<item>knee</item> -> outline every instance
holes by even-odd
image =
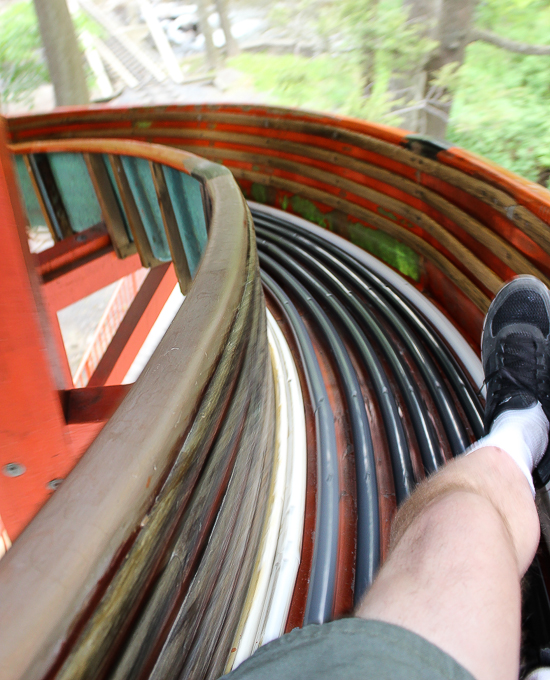
[[[522,573],[527,569],[537,548],[540,532],[538,517],[529,486],[523,474],[507,453],[493,447],[478,450],[467,456],[456,459],[420,485],[411,497],[402,507],[396,516],[392,529],[391,550],[395,547],[412,524],[421,516],[424,522],[432,514],[430,508],[437,504],[441,513],[440,502],[446,497],[463,492],[470,495],[470,500],[464,503],[463,512],[468,512],[479,505],[471,496],[477,496],[489,503],[511,538],[517,558],[518,567]],[[476,515],[471,521],[479,522],[480,516]],[[491,514],[488,509],[487,518]]]
[[[539,526],[535,506],[531,503],[520,511],[521,517],[514,517],[512,522],[492,500],[476,490],[456,486],[452,488],[446,485],[445,492],[437,495],[421,508],[417,505],[405,510],[405,518],[400,520],[392,542],[392,553],[402,547],[409,560],[412,551],[418,555],[431,554],[431,548],[448,545],[456,556],[467,556],[467,567],[481,569],[485,563],[513,560],[510,564],[517,572],[519,577],[523,576],[532,560],[538,546]]]

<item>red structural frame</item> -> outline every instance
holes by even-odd
[[[4,124],[0,122],[0,233],[3,255],[3,265],[0,269],[0,321],[2,348],[0,352],[0,432],[0,514],[12,541],[30,520],[51,492],[47,484],[65,475],[73,464],[70,438],[66,428],[60,390],[68,388],[65,371],[54,369],[61,364],[58,339],[52,335],[47,313],[39,288],[39,279],[33,268],[25,231],[25,220],[18,193],[12,161],[7,151]]]
[[[121,383],[177,282],[173,266],[169,264],[151,270],[126,315],[87,388],[74,389],[57,317],[59,310],[141,268],[139,256],[133,255],[123,260],[117,258],[106,230],[101,224],[62,241],[35,256],[29,250],[24,213],[20,199],[11,155],[8,151],[5,123],[0,118],[0,235],[4,263],[0,269],[0,507],[0,515],[11,541],[15,540],[59,484],[72,469],[119,405],[130,387]]]

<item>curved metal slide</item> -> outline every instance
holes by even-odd
[[[23,531],[0,564],[0,675],[4,678],[155,678],[216,678],[240,664],[261,645],[294,628],[347,615],[368,588],[388,551],[392,516],[418,483],[482,435],[482,372],[478,355],[479,329],[490,298],[510,275],[529,272],[547,281],[550,274],[549,198],[538,189],[460,150],[359,121],[278,109],[224,106],[117,110],[85,109],[9,119],[9,133],[29,223],[38,209],[57,243],[40,261],[45,296],[68,274],[62,249],[79,237],[88,250],[71,261],[79,272],[112,249],[114,266],[148,267],[148,278],[173,271],[166,298],[176,282],[187,297],[144,370],[66,480]],[[534,566],[525,626],[528,664],[550,643],[550,608],[542,576],[547,558],[543,550]],[[109,389],[102,364],[92,385]]]

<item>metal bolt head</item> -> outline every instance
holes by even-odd
[[[26,469],[24,465],[16,463],[8,463],[3,468],[3,474],[9,477],[16,477],[20,476],[26,472]]]
[[[47,483],[47,488],[51,489],[52,490],[56,490],[61,484],[64,481],[63,478],[57,478]]]

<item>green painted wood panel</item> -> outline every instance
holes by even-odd
[[[207,231],[199,180],[187,174],[176,170],[167,166],[163,166],[163,171],[178,224],[179,231],[187,258],[191,275],[194,276],[207,243]]]
[[[102,218],[101,210],[82,154],[76,153],[50,153],[48,157],[51,169],[68,216],[72,229],[76,232],[82,231],[101,222]]]
[[[171,261],[171,256],[165,232],[155,189],[152,178],[148,161],[143,159],[126,156],[121,156],[123,166],[137,206],[154,255],[159,261]]]
[[[41,209],[28,172],[22,156],[15,155],[15,165],[20,187],[28,222],[31,228],[45,225],[46,221]]]

